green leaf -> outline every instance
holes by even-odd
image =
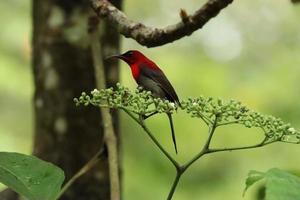
[[[61,169],[54,165],[48,162],[46,162],[35,157],[17,153],[4,152],[0,152],[0,182],[6,185],[18,193],[24,196],[30,200],[55,200],[59,192],[60,192],[61,186],[64,180],[64,173]]]
[[[262,178],[266,179],[266,195],[265,200],[299,200],[300,198],[300,178],[287,172],[274,168],[264,172],[250,171],[247,178],[245,191],[253,184],[259,180],[263,179]]]
[[[258,171],[252,170],[248,173],[248,176],[246,180],[246,186],[244,190],[243,195],[244,196],[249,187],[258,181],[264,178],[264,173]]]
[[[267,172],[267,180],[266,195],[267,199],[265,200],[299,200],[300,198],[300,178],[287,172],[277,169],[272,169]]]

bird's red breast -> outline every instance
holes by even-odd
[[[135,80],[138,80],[140,74],[140,70],[139,65],[135,64],[134,63],[131,67],[131,71],[133,76]]]
[[[140,75],[141,68],[145,67],[152,70],[157,71],[161,71],[159,67],[153,62],[151,60],[147,59],[148,60],[143,60],[142,62],[134,63],[130,65],[132,74],[135,80],[139,80],[138,79]]]

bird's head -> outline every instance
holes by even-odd
[[[113,58],[118,58],[124,61],[131,66],[131,65],[136,64],[145,60],[148,60],[142,53],[136,50],[130,50],[120,55],[114,55],[108,58],[108,59]]]

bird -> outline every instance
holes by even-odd
[[[130,66],[132,75],[137,84],[143,88],[143,89],[151,92],[153,97],[158,98],[165,99],[179,106],[180,106],[180,102],[178,96],[170,82],[165,75],[163,71],[159,68],[157,64],[148,58],[142,53],[136,50],[130,50],[122,54],[110,56],[109,58],[117,58],[122,60]],[[178,153],[173,121],[171,113],[167,113],[171,129],[172,137],[173,142],[176,154]],[[145,117],[147,118],[157,113],[155,112]]]

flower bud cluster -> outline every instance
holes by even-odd
[[[241,104],[241,102],[233,100],[225,101],[219,99],[215,99],[211,97],[206,98],[206,97],[201,96],[198,98],[189,98],[181,102],[181,109],[184,110],[193,117],[201,118],[211,124],[216,119],[216,125],[219,126],[233,124],[239,124],[249,128],[255,127],[260,128],[263,130],[267,138],[271,140],[282,141],[296,143],[300,143],[300,133],[293,128],[290,124],[284,122],[279,118],[268,115],[264,115],[254,111]],[[96,89],[92,91],[90,95],[83,92],[79,98],[75,98],[76,105],[84,105],[86,106],[90,104],[96,106],[112,108],[126,109],[140,115],[146,115],[154,112],[165,113],[172,113],[177,110],[177,105],[169,101],[158,98],[154,98],[150,92],[146,91],[139,87],[132,93],[128,88],[122,86],[118,83],[115,88],[111,88],[98,90]]]
[[[265,133],[267,138],[271,140],[285,141],[287,142],[300,143],[300,133],[293,128],[289,123],[285,123],[279,118],[272,116],[268,115],[264,115],[258,112],[251,110],[241,103],[241,102],[233,100],[228,101],[224,101],[220,99],[206,98],[202,96],[198,98],[188,98],[188,100],[182,102],[182,109],[186,110],[192,117],[196,117],[209,119],[211,122],[215,119],[217,119],[217,126],[233,124],[240,124],[248,128],[256,127],[257,128],[261,128]]]
[[[83,105],[87,106],[87,105],[91,104],[95,106],[105,106],[111,108],[124,108],[134,112],[138,114],[147,114],[156,111],[160,113],[173,113],[177,109],[177,105],[169,101],[158,98],[153,97],[150,91],[143,90],[140,86],[132,93],[128,88],[124,87],[117,83],[115,88],[102,89],[100,90],[94,89],[89,96],[84,91],[79,98],[74,98],[76,105]]]

